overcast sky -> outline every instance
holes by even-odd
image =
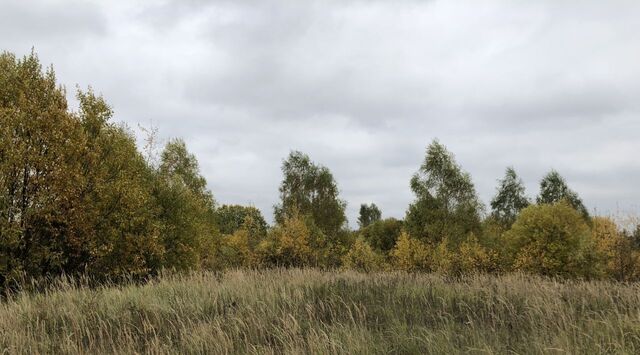
[[[114,107],[115,119],[137,129],[138,124],[158,127],[161,138],[182,137],[195,155],[219,203],[254,204],[271,220],[272,207],[278,200],[281,161],[292,150],[300,150],[332,170],[348,207],[349,224],[354,227],[360,202],[376,202],[386,217],[402,217],[413,198],[408,182],[423,160],[426,146],[436,137],[450,149],[464,169],[471,173],[481,198],[488,203],[505,168],[512,164],[525,181],[530,197],[537,195],[539,179],[551,169],[557,169],[583,198],[587,206],[600,212],[637,211],[640,204],[640,1],[264,1],[40,1],[0,0],[0,48],[24,56],[34,47],[44,65],[53,64],[60,82],[72,97],[76,84],[83,88],[90,85]]]

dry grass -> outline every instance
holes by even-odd
[[[602,282],[559,282],[523,275],[491,276],[477,275],[454,280],[437,275],[389,273],[367,274],[296,269],[263,271],[232,271],[220,274],[202,272],[185,275],[167,275],[147,284],[104,287],[95,289],[74,286],[69,282],[60,282],[45,292],[19,294],[0,304],[0,348],[6,353],[194,353],[260,353],[313,354],[336,353],[364,354],[381,353],[640,353],[640,285]]]

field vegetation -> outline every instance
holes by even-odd
[[[372,273],[325,271],[310,269],[276,269],[263,271],[230,270],[222,273],[202,272],[161,276],[143,285],[129,283],[89,288],[76,281],[61,280],[43,291],[19,293],[0,305],[0,348],[7,353],[92,353],[188,353],[325,354],[338,353],[361,354],[394,353],[450,354],[455,353],[625,353],[632,354],[640,352],[640,285],[604,281],[561,281],[520,274],[502,275],[471,275],[453,278],[445,275],[400,272]]]

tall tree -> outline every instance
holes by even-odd
[[[212,193],[206,188],[206,181],[199,171],[199,165],[194,155],[188,152],[185,143],[181,140],[177,139],[169,142],[165,147],[161,155],[160,165],[158,169],[158,182],[154,190],[160,211],[159,215],[162,231],[162,240],[166,250],[164,266],[179,269],[186,269],[198,267],[203,263],[207,263],[213,256],[217,243],[217,231],[214,212],[215,202]]]
[[[339,191],[333,176],[328,168],[314,164],[308,156],[298,151],[293,151],[282,164],[283,180],[279,188],[281,201],[274,209],[275,218],[277,223],[282,224],[286,218],[298,214],[311,217],[314,223],[328,238],[333,239],[337,238],[341,228],[345,225],[346,219],[345,213],[346,203],[338,197]]]
[[[81,154],[83,180],[80,185],[81,208],[76,208],[72,225],[77,232],[77,240],[68,240],[65,244],[68,249],[67,272],[86,270],[98,275],[116,276],[124,273],[144,275],[160,267],[161,258],[164,251],[159,241],[159,231],[156,221],[156,207],[152,194],[153,178],[151,170],[138,150],[133,134],[125,128],[110,122],[113,112],[103,98],[96,95],[90,90],[76,94],[81,107],[77,115],[85,135],[85,146],[76,148]]]
[[[537,199],[537,204],[551,204],[565,200],[574,208],[583,215],[584,219],[589,219],[589,213],[578,194],[569,188],[564,178],[556,171],[552,170],[540,181],[540,193]]]
[[[453,155],[438,141],[434,140],[427,149],[425,159],[418,172],[411,178],[411,188],[416,196],[415,202],[410,205],[406,215],[405,225],[411,236],[433,243],[437,243],[445,237],[454,242],[459,242],[471,232],[480,232],[480,215],[482,208],[469,174],[463,171],[457,164]]]
[[[520,211],[530,205],[529,199],[525,196],[525,189],[523,181],[517,175],[513,168],[509,167],[506,171],[503,179],[499,181],[499,185],[495,196],[491,202],[492,216],[498,223],[507,229],[514,223]]]
[[[361,204],[359,212],[358,225],[359,223],[360,228],[364,228],[368,226],[377,221],[381,220],[381,211],[374,202],[370,204]]]
[[[78,122],[69,114],[64,90],[57,85],[53,69],[43,70],[35,53],[20,59],[6,52],[0,56],[0,279],[10,278],[18,272],[23,272],[30,276],[62,272],[65,261],[62,248],[68,235],[70,214],[77,202],[78,187],[81,180],[79,155],[76,148],[83,145],[82,131]]]
[[[205,178],[201,175],[197,158],[187,150],[185,142],[181,139],[173,139],[165,146],[164,150],[161,154],[161,161],[159,169],[162,176],[169,177],[173,177],[179,179],[183,185],[187,188],[212,210],[215,206],[215,200],[212,193],[207,188],[207,183]]]

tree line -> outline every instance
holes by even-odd
[[[95,278],[115,279],[124,275],[145,277],[165,268],[183,270],[241,267],[306,266],[329,268],[351,268],[364,271],[395,270],[454,273],[479,272],[497,273],[516,270],[551,276],[635,280],[640,276],[640,227],[624,231],[610,218],[590,215],[577,193],[572,190],[560,174],[553,170],[540,182],[540,191],[534,202],[526,196],[524,185],[514,169],[508,167],[487,212],[478,197],[470,175],[461,168],[444,145],[435,140],[427,147],[424,161],[409,183],[416,199],[409,205],[404,219],[384,218],[375,203],[361,204],[357,230],[347,228],[346,202],[340,198],[338,186],[329,168],[314,163],[308,156],[295,150],[283,161],[279,203],[274,208],[275,224],[269,227],[259,210],[252,206],[218,205],[199,170],[197,159],[179,138],[166,143],[157,161],[139,151],[133,134],[127,127],[113,122],[113,111],[104,99],[89,89],[75,93],[80,106],[75,110],[69,109],[64,88],[58,85],[52,68],[43,69],[35,53],[21,58],[6,52],[0,54],[0,285],[6,285],[19,277],[38,277],[65,274],[88,274]]]

